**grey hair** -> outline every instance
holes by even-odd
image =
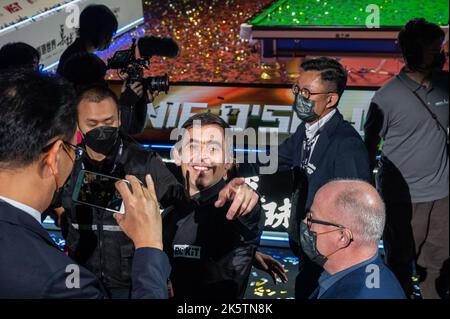
[[[372,244],[379,241],[382,236],[385,224],[385,206],[381,198],[372,185],[364,181],[352,179],[353,180],[336,180],[330,183],[346,183],[345,187],[339,192],[335,200],[335,204],[340,214],[344,217],[343,220],[348,221],[348,228],[352,231],[355,241],[361,244],[366,245]],[[370,199],[366,196],[369,195]]]

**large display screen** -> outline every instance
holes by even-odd
[[[368,14],[367,7],[370,6],[369,9],[376,5],[379,9],[380,15],[380,23],[381,27],[402,27],[411,19],[419,17],[423,17],[427,20],[442,26],[448,25],[449,21],[449,4],[447,0],[437,0],[432,2],[417,0],[410,0],[406,1],[402,0],[366,0],[360,1],[349,0],[331,1],[289,0],[281,0],[273,4],[250,21],[250,24],[256,26],[274,26],[331,27],[335,26],[344,27],[366,27],[366,21]]]
[[[180,127],[192,115],[199,112],[211,112],[220,116],[233,127],[241,130],[249,128],[260,130],[275,128],[278,133],[278,138],[270,140],[272,146],[279,145],[295,131],[301,122],[292,110],[293,97],[290,87],[228,86],[207,85],[203,86],[173,85],[170,90],[168,95],[162,95],[149,107],[147,127],[144,132],[136,137],[142,144],[160,153],[172,170],[177,170],[176,166],[170,160],[170,150],[177,141],[169,139],[173,129]],[[262,196],[262,205],[265,215],[265,231],[285,232],[288,226],[291,206],[292,178],[291,171],[272,174],[267,174],[249,177],[246,181],[259,191]],[[376,88],[370,89],[350,89],[345,91],[338,108],[343,115],[363,137],[363,129],[365,117]],[[258,146],[249,144],[242,149],[235,149],[236,154],[254,152]]]
[[[171,145],[170,134],[173,128],[181,127],[186,120],[195,113],[208,111],[219,115],[233,127],[241,129],[252,128],[260,130],[275,128],[278,133],[278,140],[276,144],[283,142],[287,137],[294,133],[301,122],[292,110],[293,96],[290,86],[277,87],[249,86],[227,86],[207,85],[203,86],[172,85],[168,95],[161,95],[148,110],[148,116],[147,127],[143,133],[137,136],[142,142],[165,142]],[[356,89],[347,89],[342,97],[338,107],[345,119],[352,123],[356,130],[362,135],[365,115],[376,89]],[[256,145],[248,145],[252,147]]]

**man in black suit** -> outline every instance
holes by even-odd
[[[298,252],[300,259],[300,270],[296,282],[296,298],[308,298],[316,286],[318,278],[323,269],[315,263],[310,261],[301,248],[299,236],[299,226],[312,204],[315,195],[319,188],[335,178],[353,178],[370,181],[369,158],[361,138],[357,132],[343,117],[337,108],[338,104],[346,86],[347,78],[346,70],[340,63],[333,59],[323,57],[306,61],[302,64],[300,75],[293,87],[293,92],[295,99],[293,107],[297,115],[303,122],[298,128],[296,132],[279,147],[279,169],[292,168],[294,175],[294,189],[289,227],[290,242],[294,252]]]
[[[317,281],[323,269],[311,261],[302,251],[300,244],[300,223],[305,217],[308,210],[311,206],[315,195],[319,188],[335,178],[360,179],[367,181],[371,180],[368,154],[361,138],[357,132],[343,117],[337,108],[339,102],[347,84],[347,74],[345,69],[338,61],[324,57],[308,60],[301,65],[300,75],[293,87],[293,94],[295,98],[293,108],[297,115],[302,121],[294,134],[278,146],[278,171],[293,170],[294,188],[292,196],[292,205],[288,231],[291,247],[294,253],[300,257],[300,271],[296,281],[296,298],[308,298],[317,286]],[[247,165],[239,166],[252,172],[256,169]],[[244,175],[254,173],[239,171]]]
[[[0,272],[0,298],[103,298],[105,294],[96,276],[81,267],[59,250],[41,224],[41,214],[51,203],[64,184],[72,170],[74,162],[83,150],[75,146],[76,140],[77,114],[75,102],[75,95],[70,85],[60,79],[44,76],[32,71],[18,70],[0,74],[0,249],[1,253]],[[131,185],[131,193],[125,182],[119,182],[116,187],[122,196],[125,206],[125,214],[115,216],[119,225],[136,246],[132,272],[133,298],[167,298],[167,282],[170,271],[169,258],[162,252],[162,239],[161,218],[151,177],[146,177],[147,187],[143,187],[135,177],[129,175],[127,179]]]

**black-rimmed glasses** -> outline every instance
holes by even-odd
[[[75,154],[75,161],[76,161],[82,158],[82,157],[86,151],[83,147],[74,145],[69,142],[62,140],[61,139],[66,150],[67,148],[73,150]],[[48,152],[51,148],[58,140],[55,141],[48,145],[43,148],[42,151],[44,153]]]
[[[292,88],[292,92],[295,96],[296,95],[300,94],[303,98],[308,99],[311,97],[309,96],[315,95],[326,94],[335,93],[337,92],[312,92],[308,90],[310,89],[305,88],[301,88],[296,84],[294,84]]]
[[[341,229],[346,228],[345,226],[326,221],[314,219],[312,217],[312,213],[313,212],[309,211],[306,216],[306,218],[308,229],[311,229],[312,224],[318,224],[327,226],[331,226],[341,228]]]

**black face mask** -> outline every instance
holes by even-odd
[[[305,99],[304,97],[299,94],[296,94],[293,106],[293,108],[299,118],[303,121],[307,123],[309,123],[313,122],[318,119],[321,117],[314,112],[315,101],[309,99]]]
[[[301,222],[300,225],[300,236],[301,246],[306,255],[314,262],[320,266],[323,267],[326,262],[328,258],[320,253],[317,248],[317,238],[316,234],[310,231],[308,227],[305,223]]]
[[[107,156],[112,149],[116,143],[118,139],[119,135],[119,129],[116,127],[105,126],[101,126],[94,129],[85,134],[84,137],[86,145],[95,152]]]

